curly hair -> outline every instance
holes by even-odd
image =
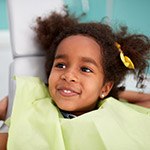
[[[35,28],[36,33],[38,42],[39,42],[45,51],[46,59],[46,66],[45,64],[46,69],[47,79],[49,76],[52,68],[55,55],[57,48],[59,44],[63,39],[72,35],[76,35],[81,34],[93,38],[99,45],[101,48],[102,61],[101,59],[104,75],[104,82],[111,81],[115,84],[114,85],[108,96],[112,96],[118,99],[118,86],[124,79],[127,73],[133,73],[138,76],[145,71],[146,67],[148,67],[148,62],[150,51],[150,40],[147,36],[138,34],[129,34],[126,26],[121,26],[118,31],[114,31],[109,25],[99,22],[93,22],[81,23],[75,16],[69,15],[66,11],[66,14],[61,14],[54,12],[51,15],[45,18],[40,18],[42,17],[37,18],[37,25]],[[121,61],[120,57],[120,53],[116,46],[115,46],[114,42],[118,42],[120,44],[124,54],[128,56],[133,62],[136,68],[133,70],[126,68]]]

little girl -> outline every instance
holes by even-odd
[[[40,150],[80,150],[84,149],[89,150],[121,150],[135,150],[139,149],[146,150],[150,147],[149,141],[150,137],[150,110],[142,107],[133,105],[123,102],[117,100],[120,87],[118,87],[128,73],[134,73],[138,76],[143,73],[148,63],[150,47],[150,40],[145,35],[129,34],[126,27],[121,27],[119,31],[113,31],[110,26],[99,22],[81,23],[73,16],[58,14],[54,12],[48,18],[38,18],[35,30],[37,34],[37,39],[45,51],[46,59],[46,70],[48,81],[48,91],[44,84],[37,78],[31,77],[16,77],[17,86],[10,126],[8,140],[8,150],[31,150],[35,149]]]

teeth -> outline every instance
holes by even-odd
[[[71,93],[71,91],[69,90],[64,90],[64,93]]]

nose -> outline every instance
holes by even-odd
[[[62,72],[61,79],[66,81],[69,82],[77,82],[78,80],[78,76],[76,71],[72,69],[73,70],[70,69],[68,70],[66,70],[63,74]]]

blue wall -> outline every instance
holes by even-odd
[[[112,19],[112,20],[116,21],[116,20],[127,25],[128,26],[136,32],[147,34],[149,37],[150,35],[150,0],[113,0]]]
[[[82,13],[86,13],[86,16],[83,16],[81,19],[82,22],[91,21],[101,21],[101,19],[105,16],[106,12],[106,0],[64,0],[65,4],[69,6],[69,8],[70,12],[76,15],[76,16],[80,16]]]
[[[113,24],[120,23],[129,26],[129,27],[131,30],[131,31],[145,34],[149,36],[150,36],[150,11],[150,0],[64,0],[65,2],[69,7],[71,12],[73,12],[78,16],[84,12],[84,8],[86,8],[86,3],[90,4],[89,5],[89,10],[85,9],[85,11],[87,14],[86,16],[81,19],[81,21],[85,21],[94,20],[98,21],[103,19],[105,18],[109,18],[109,21]],[[83,4],[84,2],[85,6]]]
[[[6,0],[0,0],[0,29],[3,30],[7,30],[8,28],[8,22],[7,17],[7,13]]]

